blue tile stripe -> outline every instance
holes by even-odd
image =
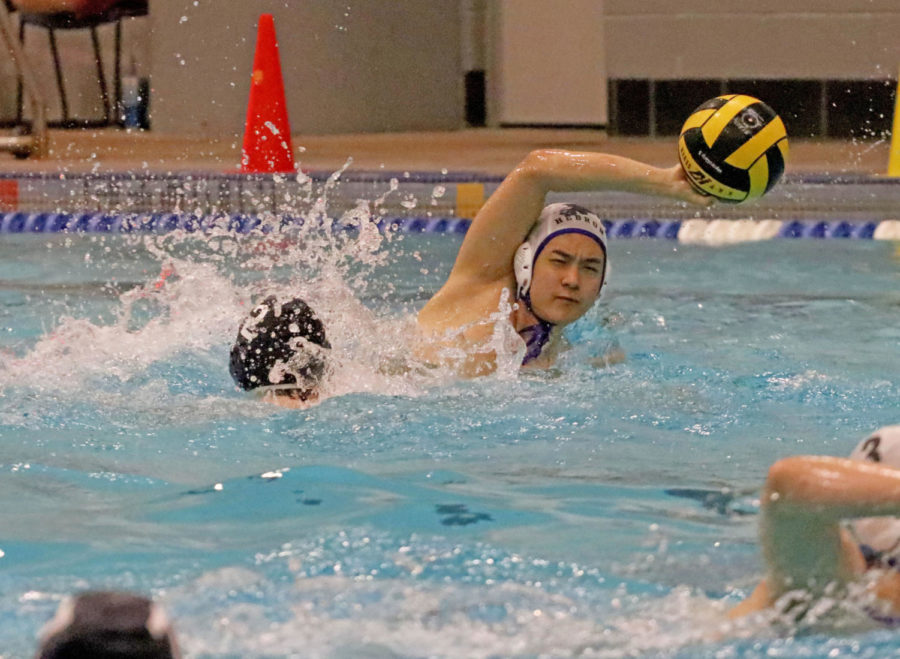
[[[248,234],[256,230],[262,233],[270,233],[277,228],[304,225],[304,218],[285,216],[265,222],[258,216],[240,214],[199,216],[187,214],[164,213],[113,214],[97,212],[90,213],[8,212],[0,214],[0,234],[43,233],[167,233],[181,230],[189,233],[214,229],[225,229],[240,234]],[[880,226],[884,224],[882,232],[889,239],[900,239],[900,221],[793,220],[780,222],[775,237],[786,239],[874,239]],[[687,223],[681,220],[627,218],[605,221],[608,233],[613,238],[650,238],[672,240],[684,239],[682,232]],[[471,220],[451,217],[396,217],[380,219],[377,223],[379,230],[415,234],[465,234],[471,224]],[[696,235],[698,231],[711,240],[710,232],[734,230],[737,220],[694,220],[690,230]],[[331,229],[339,231],[354,230],[356,225],[335,222]],[[752,229],[756,224],[743,222]]]

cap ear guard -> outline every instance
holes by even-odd
[[[532,278],[533,254],[533,249],[529,242],[524,242],[516,250],[513,263],[514,272],[517,283],[517,299],[524,299],[529,292]]]

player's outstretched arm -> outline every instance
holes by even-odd
[[[510,275],[514,253],[538,218],[544,206],[547,192],[618,190],[658,196],[699,205],[709,205],[713,200],[694,191],[686,179],[680,165],[670,168],[659,168],[624,157],[599,153],[544,149],[531,152],[506,178],[490,197],[476,216],[459,252],[451,277],[464,278],[472,282],[492,282]]]

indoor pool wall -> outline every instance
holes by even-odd
[[[476,173],[358,172],[340,170],[332,173],[310,172],[293,175],[191,174],[64,174],[0,175],[0,233],[86,232],[91,233],[198,231],[222,230],[240,233],[271,231],[277,226],[317,222],[338,230],[358,229],[360,218],[376,220],[379,229],[415,233],[464,233],[478,208],[502,180]],[[611,237],[676,239],[682,242],[722,244],[777,238],[838,238],[900,240],[900,220],[894,216],[900,200],[900,181],[869,176],[840,176],[808,175],[790,177],[764,198],[751,205],[718,204],[701,210],[681,204],[662,204],[645,196],[623,193],[576,193],[548,197],[578,202],[602,214]]]
[[[205,172],[168,174],[148,173],[60,174],[0,174],[0,210],[8,212],[178,213],[197,216],[271,213],[296,214],[298,207],[326,197],[330,214],[336,217],[355,208],[362,199],[380,213],[394,217],[471,217],[470,210],[491,193],[503,179],[474,172],[371,172],[349,169],[336,172],[307,172],[296,175],[266,174],[218,174]],[[814,174],[786,176],[774,190],[752,204],[719,204],[704,210],[677,204],[663,204],[645,196],[614,192],[569,194],[565,196],[603,212],[608,219],[678,219],[703,218],[847,221],[897,219],[896,209],[900,206],[900,179],[858,175],[835,176]]]

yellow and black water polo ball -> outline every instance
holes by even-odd
[[[772,108],[756,98],[746,95],[734,94],[714,98],[700,105],[688,118],[682,128],[678,143],[679,159],[693,187],[702,193],[712,195],[725,202],[738,203],[758,198],[770,190],[783,174],[788,153],[788,142],[784,123]]]

